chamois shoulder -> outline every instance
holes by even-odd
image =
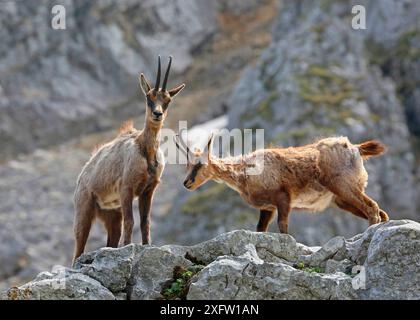
[[[135,137],[142,132],[142,130],[138,130],[133,127],[133,122],[134,121],[130,120],[125,122],[119,128],[117,136],[112,140],[107,143],[103,143],[95,145],[91,153],[92,156],[98,153],[98,151],[104,148],[105,147],[110,147],[113,145],[117,144],[119,141],[124,140],[128,138],[133,138]]]

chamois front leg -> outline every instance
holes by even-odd
[[[123,216],[123,244],[126,245],[132,243],[132,235],[134,223],[132,208],[133,196],[133,192],[131,188],[127,188],[122,191],[121,196],[121,200]]]
[[[256,228],[257,232],[266,232],[268,228],[270,223],[272,220],[274,216],[275,211],[273,209],[272,211],[268,210],[260,210],[260,216],[259,221]]]
[[[278,223],[279,231],[282,233],[288,233],[288,221],[290,210],[291,212],[290,203],[291,201],[289,193],[285,191],[280,191],[276,198],[277,202],[278,218]]]
[[[153,185],[148,187],[143,191],[138,200],[139,202],[140,224],[141,229],[142,243],[144,245],[151,244],[150,228],[151,214],[151,209],[153,197],[156,186],[157,185]]]

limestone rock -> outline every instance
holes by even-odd
[[[81,273],[62,267],[57,267],[51,272],[44,272],[38,275],[36,279],[22,286],[9,289],[7,292],[2,294],[1,298],[12,300],[115,300],[114,294],[104,287],[97,281]]]
[[[163,291],[179,281],[175,269],[188,270],[195,269],[194,273],[189,273],[187,282],[180,281],[186,286],[185,297],[189,299],[394,299],[420,299],[420,223],[408,220],[401,220],[373,225],[362,234],[346,240],[341,237],[333,238],[320,248],[313,248],[297,243],[290,235],[252,232],[243,230],[232,231],[205,242],[192,246],[167,245],[163,247],[131,245],[116,249],[105,248],[82,255],[77,261],[74,269],[58,266],[50,272],[42,272],[32,281],[19,287],[12,288],[0,295],[0,299],[164,299]],[[181,294],[181,289],[175,285],[173,295]]]

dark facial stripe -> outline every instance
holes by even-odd
[[[194,181],[197,174],[199,170],[202,166],[202,164],[201,163],[197,163],[193,168],[189,178],[190,180]]]
[[[148,107],[149,107],[153,110],[155,106],[155,104],[147,95],[147,103]]]

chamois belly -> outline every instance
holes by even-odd
[[[301,192],[297,194],[292,197],[291,202],[291,207],[295,209],[305,209],[305,210],[317,212],[325,210],[331,203],[333,199],[334,195],[333,193],[326,189],[316,190],[312,189],[308,189]]]
[[[121,208],[120,183],[119,181],[114,184],[114,185],[103,191],[95,194],[96,198],[96,201],[99,207],[104,210],[109,210]]]
[[[101,209],[106,210],[108,210],[117,209],[121,207],[120,194],[118,193],[110,193],[112,194],[108,194],[102,197],[97,197],[97,203]]]

